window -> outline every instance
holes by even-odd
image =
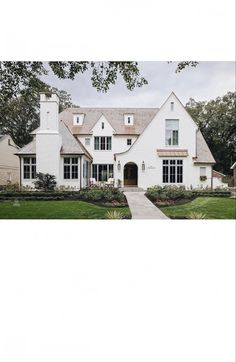
[[[124,123],[125,125],[130,126],[134,124],[134,116],[131,114],[125,114],[124,117]]]
[[[93,164],[92,169],[92,177],[96,179],[96,181],[107,181],[109,177],[110,178],[113,178],[113,164]]]
[[[170,106],[171,111],[174,111],[174,102],[172,102],[171,101]]]
[[[179,141],[179,120],[166,120],[166,146],[174,145],[178,145]]]
[[[183,181],[183,160],[163,160],[163,183],[182,183]]]
[[[206,167],[200,167],[200,176],[206,176]]]
[[[78,179],[78,157],[65,157],[64,160],[64,179]]]
[[[85,145],[89,146],[90,144],[90,138],[85,138]]]
[[[128,146],[132,145],[132,139],[127,139],[127,144]]]
[[[111,150],[112,146],[112,142],[111,137],[94,137],[94,150]]]
[[[36,158],[34,157],[25,157],[23,160],[23,175],[24,179],[35,179],[36,177]]]
[[[104,129],[104,122],[101,123],[101,128]]]
[[[76,125],[82,125],[83,123],[84,118],[84,114],[74,114],[73,117],[73,124]]]
[[[88,161],[84,161],[83,166],[83,178],[88,178],[89,176],[89,162]]]

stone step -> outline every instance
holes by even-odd
[[[143,192],[144,190],[143,188],[131,186],[129,187],[124,187],[120,188],[120,191],[125,192]]]

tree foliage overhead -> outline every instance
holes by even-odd
[[[229,92],[222,97],[218,97],[214,100],[198,102],[191,98],[185,106],[197,124],[215,158],[216,162],[215,169],[226,174],[229,174],[231,165],[235,162],[236,154],[236,109],[235,102],[236,92]]]
[[[40,106],[39,99],[38,87],[34,88],[35,89],[26,88],[23,90],[20,96],[7,99],[0,94],[0,129],[2,133],[6,134],[10,134],[15,143],[21,148],[32,140],[31,132],[35,129],[39,127],[40,120],[39,109]],[[46,89],[56,91],[59,97],[60,103],[59,109],[60,113],[63,109],[73,106],[71,99],[71,95],[64,91],[61,91],[55,88],[52,88],[43,83],[42,82],[42,86]]]

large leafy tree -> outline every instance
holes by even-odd
[[[0,129],[2,133],[6,134],[10,134],[14,141],[20,148],[31,141],[32,137],[30,133],[39,126],[39,98],[38,87],[34,88],[25,88],[20,96],[10,98],[6,99],[0,94],[0,101],[1,105],[0,110]],[[61,91],[55,88],[51,88],[45,84],[41,84],[44,88],[44,89],[56,91],[59,97],[60,105],[59,112],[66,108],[73,106],[70,94],[64,91]]]
[[[235,119],[236,111],[235,100],[236,92],[229,92],[222,97],[218,97],[214,100],[198,102],[191,98],[186,105],[187,109],[197,124],[208,144],[216,160],[215,169],[226,174],[230,174],[230,167],[235,160],[236,154],[236,117]]]

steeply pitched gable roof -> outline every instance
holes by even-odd
[[[106,118],[115,131],[115,134],[126,135],[140,135],[146,127],[152,120],[158,111],[158,108],[88,108],[85,107],[81,108],[69,108],[60,113],[59,118],[61,120],[67,125],[73,134],[92,134],[92,129],[102,115]],[[76,114],[80,114],[80,113],[84,114],[84,120],[82,126],[73,126],[73,115]],[[134,114],[134,126],[128,126],[124,125],[124,114]]]

